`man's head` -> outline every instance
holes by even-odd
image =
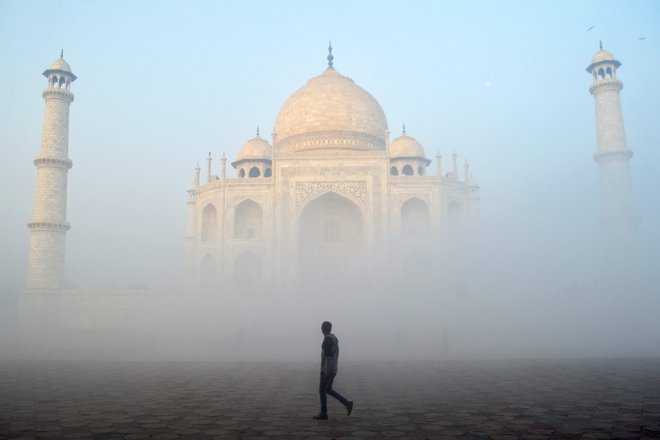
[[[322,324],[321,329],[323,334],[326,335],[330,333],[332,328],[332,326],[331,322],[327,321],[324,321]]]

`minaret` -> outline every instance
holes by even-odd
[[[71,228],[66,219],[67,189],[67,175],[72,163],[68,156],[69,108],[75,97],[70,91],[70,84],[77,79],[69,65],[63,58],[63,51],[60,58],[53,62],[43,74],[48,80],[47,88],[42,93],[45,103],[45,111],[40,150],[34,162],[37,169],[33,218],[27,225],[31,231],[27,284],[28,289],[56,289],[62,287],[64,275],[65,255],[65,234]]]
[[[635,243],[635,232],[637,219],[629,171],[629,161],[634,153],[627,147],[620,101],[620,91],[624,86],[617,78],[617,70],[621,65],[610,52],[603,50],[601,42],[599,51],[595,54],[586,70],[592,75],[592,84],[589,89],[595,100],[595,107],[597,134],[597,148],[594,158],[599,167],[601,187],[601,212],[604,229],[606,247],[617,254],[626,253],[632,250]]]

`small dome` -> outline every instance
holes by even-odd
[[[238,155],[238,161],[244,160],[263,159],[272,160],[273,148],[268,142],[257,135],[255,138],[251,139],[243,145]]]
[[[389,150],[389,154],[391,158],[410,157],[421,158],[425,158],[425,153],[421,144],[414,138],[404,133],[393,141],[390,145]]]
[[[58,59],[51,63],[50,67],[49,65],[49,70],[59,70],[64,71],[70,73],[72,73],[70,65],[62,58],[58,58]]]
[[[615,59],[613,55],[609,52],[605,50],[601,49],[593,56],[592,60],[592,64],[604,61],[614,61]]]
[[[321,74],[309,80],[305,85],[290,96],[280,109],[275,126],[278,150],[301,150],[319,148],[342,148],[366,150],[385,150],[386,117],[381,107],[374,97],[347,77],[330,67]]]
[[[602,48],[602,44],[600,50],[592,57],[592,61],[590,65],[586,69],[587,72],[591,73],[604,63],[613,64],[615,68],[621,67],[621,63],[615,59],[613,55],[609,52],[603,49]]]

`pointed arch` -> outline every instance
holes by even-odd
[[[395,166],[391,166],[390,170],[390,174],[393,176],[398,176],[399,173],[397,167]]]
[[[261,176],[261,172],[258,167],[254,166],[249,170],[249,177],[252,178],[260,177]]]
[[[246,199],[238,204],[234,211],[234,230],[233,237],[236,239],[260,239],[263,235],[263,209],[258,203],[250,199]]]
[[[403,236],[414,237],[427,236],[430,232],[430,219],[429,208],[427,203],[416,197],[412,197],[404,202],[401,207],[401,228]]]
[[[218,227],[217,210],[213,204],[209,203],[204,207],[202,214],[201,239],[202,242],[212,241],[217,239],[218,235]]]
[[[357,267],[361,261],[361,257],[365,244],[365,230],[363,213],[359,206],[351,200],[334,192],[328,192],[317,197],[306,204],[300,213],[298,225],[298,268],[301,278],[316,279],[320,276],[329,280],[341,278],[345,279],[353,271],[358,272]]]

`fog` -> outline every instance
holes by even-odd
[[[0,51],[8,71],[0,87],[0,131],[2,186],[0,227],[0,357],[101,359],[317,360],[321,341],[320,322],[332,320],[344,360],[660,356],[660,181],[655,168],[660,161],[660,92],[654,86],[660,66],[660,7],[657,2],[620,3],[599,1],[579,4],[507,3],[504,9],[480,2],[477,7],[417,2],[413,5],[341,2],[318,5],[296,2],[237,5],[124,4],[121,14],[102,2],[71,2],[45,16],[48,3],[3,2],[0,6]],[[403,122],[424,147],[429,159],[441,152],[446,173],[453,150],[471,165],[472,174],[480,186],[478,215],[453,229],[439,226],[422,246],[423,251],[402,270],[402,245],[395,234],[379,240],[376,252],[362,254],[358,245],[334,272],[322,271],[310,258],[303,261],[299,282],[240,289],[225,283],[211,289],[191,289],[185,283],[186,192],[194,177],[194,166],[212,152],[215,175],[223,152],[231,162],[258,124],[268,134],[284,100],[324,68],[328,35],[332,37],[336,68],[372,94],[383,107],[394,138]],[[63,48],[78,80],[72,85],[69,156],[75,162],[68,179],[66,291],[58,300],[43,303],[38,325],[23,325],[20,309],[25,283],[30,234],[26,226],[34,204],[34,165],[43,121],[42,72]],[[638,221],[634,241],[626,249],[609,247],[601,212],[593,97],[588,93],[591,77],[584,70],[598,48],[599,38],[623,65],[618,71],[628,147],[634,151],[630,171]],[[286,264],[298,264],[291,255]]]

